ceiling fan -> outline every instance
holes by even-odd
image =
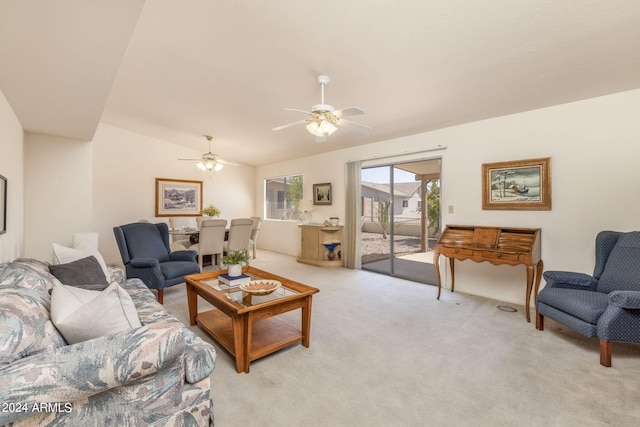
[[[344,117],[354,115],[365,114],[364,110],[354,107],[337,110],[331,105],[325,104],[324,95],[324,91],[325,85],[329,83],[330,79],[324,75],[318,75],[317,80],[321,87],[321,103],[313,106],[310,111],[290,108],[284,110],[301,112],[309,115],[305,120],[301,120],[273,128],[273,131],[281,130],[293,126],[306,123],[306,127],[309,132],[316,136],[316,142],[325,142],[328,136],[337,130],[337,128],[342,126],[350,128],[362,133],[367,133],[371,132],[372,128],[368,126],[345,119]]]
[[[188,161],[197,162],[196,166],[203,171],[209,171],[213,170],[217,172],[222,169],[224,165],[234,166],[238,166],[238,163],[227,161],[219,157],[211,152],[211,141],[213,137],[209,135],[205,135],[205,137],[209,142],[209,153],[203,153],[201,159],[177,159],[183,161]]]

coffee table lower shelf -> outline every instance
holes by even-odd
[[[209,311],[197,313],[196,323],[207,332],[235,358],[238,372],[248,372],[250,362],[275,352],[303,340],[302,332],[277,318],[273,317],[252,321],[244,316],[237,319],[238,327],[245,327],[250,328],[250,334],[243,331],[234,331],[234,320],[217,308]],[[247,343],[236,341],[236,336],[240,341],[245,337],[251,341]],[[251,324],[243,325],[244,319]]]

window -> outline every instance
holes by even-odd
[[[409,205],[409,201],[405,199],[406,200],[402,200],[402,206],[403,208],[407,208]]]
[[[303,175],[291,175],[265,179],[265,209],[264,216],[267,219],[284,220],[299,220],[299,204],[303,197]]]

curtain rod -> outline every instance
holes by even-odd
[[[443,150],[448,147],[444,145],[437,145],[432,147],[431,147],[418,151],[406,151],[400,154],[386,155],[374,156],[369,158],[359,159],[356,161],[366,161],[373,160],[386,159],[403,156],[415,154],[427,153],[432,151]],[[347,162],[351,162],[355,160],[347,160]]]

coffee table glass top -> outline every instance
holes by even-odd
[[[213,289],[223,294],[231,300],[245,307],[249,307],[284,298],[290,296],[300,294],[297,291],[287,288],[283,282],[282,286],[271,293],[266,295],[257,295],[248,293],[243,291],[237,286],[228,286],[227,284],[219,283],[217,279],[208,279],[200,281]]]

